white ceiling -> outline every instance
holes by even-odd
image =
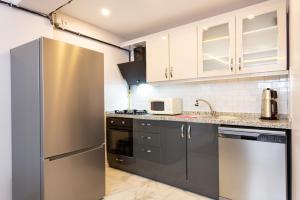
[[[73,0],[73,2],[64,7],[61,11],[69,15],[90,23],[114,33],[126,39],[131,39],[180,25],[198,20],[207,17],[222,13],[253,4],[264,1],[265,0]],[[110,9],[111,13],[110,17],[105,17],[100,14],[101,8],[106,8]]]
[[[127,40],[132,39],[152,33],[164,30],[173,27],[205,18],[257,3],[266,0],[74,0],[60,10],[66,14],[102,28],[122,37]],[[69,1],[70,0],[6,0],[14,3],[18,3],[18,5],[47,14]],[[106,8],[111,11],[111,15],[107,17],[101,15],[101,8]]]

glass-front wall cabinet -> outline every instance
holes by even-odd
[[[286,35],[285,16],[281,9],[277,6],[268,10],[257,10],[249,11],[237,16],[237,56],[238,54],[237,60],[238,72],[240,73],[257,72],[274,71],[282,68],[284,71],[286,68],[286,40],[285,42]]]
[[[203,76],[211,76],[231,74],[234,73],[235,47],[235,31],[234,27],[235,23],[234,18],[215,20],[209,21],[202,23],[198,26],[199,58],[199,68],[198,72],[200,77]]]

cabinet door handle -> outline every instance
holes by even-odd
[[[242,69],[242,59],[243,58],[239,57],[239,71],[243,70]]]
[[[181,138],[184,138],[184,124],[182,124],[181,129]]]
[[[168,68],[165,68],[165,78],[168,79]]]
[[[147,126],[151,126],[151,124],[149,123],[147,123]]]
[[[234,69],[234,65],[233,67],[234,63],[234,59],[232,57],[230,60],[230,70],[233,71]]]
[[[149,136],[145,138],[148,140],[150,140],[153,139]]]
[[[173,68],[171,66],[170,71],[170,77],[173,78]]]
[[[125,121],[122,121],[122,125],[125,125]]]
[[[141,126],[145,126],[145,123],[141,123]]]
[[[188,139],[191,139],[191,126],[189,124],[188,129]]]
[[[147,150],[144,149],[141,149],[141,151],[148,153],[149,153],[153,152],[149,149]]]

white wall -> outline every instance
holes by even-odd
[[[262,90],[269,87],[277,90],[278,92],[279,113],[284,114],[288,114],[288,90],[289,84],[287,76],[280,77],[259,78],[255,78],[240,80],[232,80],[214,81],[206,82],[190,83],[159,85],[143,85],[132,88],[132,92],[131,107],[139,109],[148,109],[148,100],[152,98],[167,97],[177,97],[183,99],[183,111],[208,111],[208,106],[204,104],[200,104],[199,108],[194,106],[196,98],[202,98],[209,101],[217,112],[227,112],[250,113],[260,113],[261,109],[261,102]]]
[[[291,78],[290,82],[291,86],[291,106],[292,128],[292,165],[293,171],[292,169],[293,191],[293,200],[300,200],[300,189],[299,191],[300,185],[300,102],[299,104],[300,98],[300,0],[290,0],[290,56]]]
[[[120,62],[126,62],[128,59],[127,53],[98,43],[65,33],[58,31],[54,31],[48,20],[40,17],[10,8],[6,6],[0,5],[0,22],[1,26],[0,37],[0,118],[0,133],[1,137],[0,142],[0,158],[1,162],[0,167],[0,200],[11,200],[11,109],[10,86],[10,57],[9,50],[12,48],[40,37],[45,36],[51,38],[62,40],[99,51],[104,53],[105,59],[105,82],[106,86],[105,90],[106,100],[106,109],[114,109],[116,105],[119,108],[127,108],[127,87],[118,70],[116,64]],[[85,24],[77,20],[68,19],[71,21],[69,25],[78,30],[84,29],[85,33],[118,44],[122,39],[104,31],[95,28],[90,25]]]

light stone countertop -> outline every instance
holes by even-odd
[[[187,113],[186,111],[183,115],[177,115],[173,116],[167,115],[153,115],[149,114],[145,115],[134,115],[120,114],[116,114],[112,112],[107,112],[105,117],[112,117],[131,118],[136,119],[153,120],[176,121],[183,122],[202,123],[206,123],[228,125],[242,126],[257,127],[264,128],[287,129],[291,129],[291,121],[286,118],[282,118],[279,120],[263,120],[259,119],[259,114],[235,113],[217,113],[216,117],[211,116],[206,113],[191,112]]]

